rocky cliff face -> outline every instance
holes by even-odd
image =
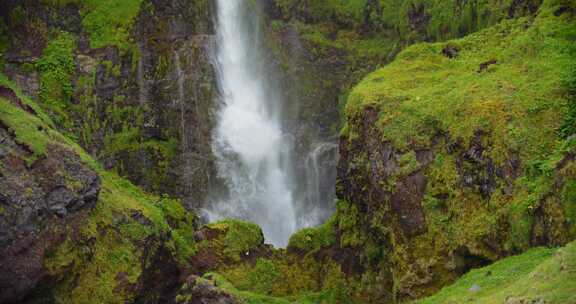
[[[101,166],[70,139],[58,132],[50,118],[0,73],[0,208],[0,303],[76,303],[80,302],[109,303],[123,303],[137,300],[142,303],[168,303],[172,301],[180,285],[179,275],[188,271],[184,261],[193,253],[194,216],[187,213],[177,201],[148,195],[125,180],[103,170]]]
[[[113,169],[148,190],[158,193],[170,193],[182,197],[190,208],[200,206],[208,188],[212,165],[210,146],[210,134],[216,89],[209,57],[213,31],[212,1],[128,1],[114,2],[72,1],[68,2],[2,1],[2,14],[4,29],[8,32],[3,61],[7,75],[18,83],[29,96],[38,97],[43,108],[53,115],[58,128],[73,137],[108,169]]]
[[[569,4],[545,2],[536,18],[512,20],[462,39],[446,43],[424,44],[408,48],[391,64],[365,78],[350,94],[347,106],[347,125],[342,132],[337,186],[338,196],[351,204],[348,214],[355,218],[356,225],[348,231],[344,230],[341,245],[363,251],[359,258],[367,265],[387,271],[392,280],[390,288],[398,299],[425,295],[472,269],[534,246],[558,246],[574,239],[572,185],[574,181],[574,138],[560,136],[563,123],[558,117],[568,117],[562,103],[571,103],[571,95],[567,80],[573,72],[567,65],[573,56],[563,50],[570,44],[566,29],[574,24],[574,15],[562,13]],[[524,43],[538,36],[546,32],[544,40],[557,42],[557,47]],[[536,89],[527,85],[537,83],[545,77],[546,84]],[[520,66],[524,66],[516,76],[509,76]]]
[[[39,144],[32,142],[24,142],[18,138],[17,130],[9,126],[16,117],[5,117],[5,115],[16,116],[21,111],[34,112],[33,108],[24,103],[10,87],[0,86],[0,95],[3,99],[2,104],[3,119],[0,128],[0,204],[0,240],[1,244],[0,261],[0,302],[16,302],[21,296],[41,282],[49,279],[49,274],[43,264],[43,256],[63,242],[67,229],[80,226],[96,203],[101,188],[99,176],[84,164],[76,153],[61,145],[53,144],[45,146],[46,152],[41,157],[35,154],[34,147],[28,146]],[[42,125],[35,126],[45,132]]]

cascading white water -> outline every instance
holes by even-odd
[[[217,159],[218,176],[224,181],[228,191],[226,198],[212,203],[207,213],[210,221],[231,217],[253,221],[262,227],[266,240],[276,246],[285,247],[289,237],[297,229],[289,171],[285,163],[290,159],[290,144],[289,137],[284,135],[280,121],[280,100],[269,91],[272,85],[267,78],[259,51],[258,38],[258,26],[253,23],[257,16],[253,11],[247,8],[248,2],[244,0],[217,0],[217,25],[218,47],[216,51],[215,58],[223,104],[218,114],[213,143],[213,151]]]
[[[315,144],[307,155],[304,161],[304,177],[305,187],[303,195],[305,204],[299,212],[298,223],[302,227],[319,225],[324,220],[328,218],[333,211],[333,207],[327,205],[333,202],[334,197],[335,170],[338,148],[337,144],[330,142],[321,142]]]

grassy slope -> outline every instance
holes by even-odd
[[[548,303],[576,303],[576,242],[572,242],[565,247],[560,249],[534,248],[521,255],[507,258],[499,261],[489,266],[469,272],[452,285],[444,288],[437,295],[415,302],[422,304],[430,304],[441,303],[445,304],[460,303],[476,303],[489,304],[504,303],[509,298],[520,299],[528,301],[541,299]],[[475,285],[479,286],[481,290],[473,292],[469,289]]]
[[[54,295],[58,303],[123,303],[131,299],[134,295],[117,288],[119,283],[117,279],[118,274],[126,273],[128,282],[134,283],[138,280],[143,270],[141,261],[143,249],[140,243],[145,238],[167,233],[172,236],[166,240],[164,245],[171,249],[177,260],[184,264],[187,258],[194,253],[193,228],[193,215],[187,213],[177,201],[147,194],[134,185],[112,173],[106,171],[75,143],[55,130],[54,125],[35,103],[25,96],[0,73],[0,84],[11,87],[23,101],[34,108],[39,115],[34,116],[14,106],[6,100],[0,98],[0,120],[16,133],[18,141],[31,147],[33,154],[27,161],[31,164],[45,153],[48,144],[58,144],[70,149],[77,153],[86,164],[98,172],[102,180],[102,186],[98,202],[86,223],[81,227],[79,235],[72,236],[53,252],[48,253],[45,262],[47,269],[62,280],[55,290]],[[133,214],[142,214],[149,224],[136,219]],[[152,246],[161,246],[161,240]],[[170,218],[172,227],[167,223]],[[88,245],[93,241],[95,245]]]

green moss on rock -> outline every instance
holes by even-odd
[[[74,51],[76,48],[76,42],[74,37],[70,34],[66,32],[57,32],[54,39],[50,40],[43,52],[43,56],[36,62],[36,67],[40,73],[40,103],[47,111],[54,114],[57,122],[67,130],[73,125],[69,117],[70,99],[73,93],[72,78],[76,68],[76,64],[74,58]]]
[[[324,247],[328,247],[336,244],[336,234],[335,229],[336,221],[336,217],[331,217],[327,222],[318,227],[312,228],[304,228],[295,233],[290,237],[288,247],[289,250],[296,250],[307,253],[316,251]]]
[[[174,259],[181,264],[186,264],[195,251],[195,243],[192,235],[194,231],[194,215],[185,211],[177,200],[157,197],[146,193],[126,180],[113,173],[106,171],[74,142],[54,129],[55,128],[41,117],[48,117],[30,100],[24,97],[21,101],[33,110],[27,111],[5,99],[0,97],[0,122],[15,134],[17,142],[28,147],[31,153],[28,160],[30,165],[44,156],[49,145],[59,145],[76,153],[82,160],[84,164],[97,172],[101,180],[101,187],[96,205],[92,211],[79,220],[83,224],[67,226],[66,239],[58,246],[47,252],[44,257],[44,264],[50,275],[54,277],[53,295],[57,303],[125,303],[134,300],[140,280],[147,265],[147,255],[153,256],[160,247],[169,248]],[[0,84],[14,87],[2,75]],[[64,173],[54,172],[55,176]],[[66,182],[73,184],[74,180]]]
[[[239,220],[230,219],[207,225],[207,228],[217,231],[219,235],[215,241],[218,242],[217,247],[222,247],[224,255],[234,261],[240,261],[242,255],[246,255],[250,250],[264,244],[264,237],[261,228],[256,224]]]
[[[108,0],[104,1],[98,0],[83,0],[81,10],[83,14],[83,25],[90,36],[92,48],[100,48],[108,46],[115,46],[123,50],[128,50],[132,44],[130,37],[130,32],[133,22],[140,10],[141,0]]]
[[[570,116],[567,105],[571,97],[564,75],[570,74],[574,53],[574,15],[562,12],[575,4],[564,1],[543,1],[537,16],[505,20],[496,25],[460,39],[442,43],[427,43],[410,46],[399,54],[394,62],[369,75],[350,92],[346,106],[347,124],[342,133],[343,156],[338,191],[355,209],[364,220],[341,230],[342,239],[360,240],[346,243],[366,244],[361,252],[364,266],[391,271],[385,275],[392,279],[387,290],[393,299],[400,300],[429,295],[470,269],[528,249],[536,245],[561,245],[575,238],[571,216],[571,186],[574,149],[573,140],[562,136],[563,117]],[[344,213],[355,219],[352,210],[345,208]],[[372,296],[378,294],[378,289],[370,286]]]

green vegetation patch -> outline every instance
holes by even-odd
[[[335,229],[336,221],[336,217],[333,216],[325,223],[318,227],[301,229],[290,237],[288,247],[290,249],[296,249],[306,253],[313,252],[325,247],[329,247],[336,244],[336,234]]]
[[[461,278],[455,283],[441,290],[437,295],[416,302],[423,304],[441,303],[445,304],[458,303],[480,303],[484,304],[503,303],[508,299],[516,299],[520,301],[537,301],[542,300],[547,303],[571,303],[576,301],[576,243],[572,242],[565,247],[560,249],[537,248],[531,249],[520,255],[503,259],[489,266],[479,269],[473,270]]]
[[[44,128],[44,123],[39,119],[35,117],[31,118],[26,116],[25,111],[19,108],[13,106],[10,102],[3,98],[0,98],[0,121],[11,129],[15,133],[17,142],[27,146],[32,151],[32,155],[27,158],[30,165],[33,162],[44,155],[48,143],[52,142],[48,134],[44,134],[37,130]],[[47,133],[51,131],[46,130]]]
[[[122,50],[126,50],[131,47],[130,31],[134,20],[137,16],[140,10],[141,0],[84,0],[82,5],[83,25],[86,30],[90,35],[92,48],[100,48],[111,45],[116,46]]]
[[[185,211],[178,200],[148,194],[128,181],[111,172],[104,171],[99,164],[75,143],[54,129],[47,117],[33,102],[21,94],[19,90],[15,91],[24,104],[28,105],[37,112],[37,116],[24,110],[7,100],[0,98],[0,121],[14,133],[19,144],[26,145],[33,154],[27,158],[29,165],[44,156],[49,144],[58,144],[70,149],[79,155],[85,164],[97,172],[101,179],[101,188],[97,204],[84,220],[76,232],[69,228],[67,239],[58,247],[46,253],[45,266],[49,273],[60,280],[53,291],[57,303],[124,303],[132,301],[135,296],[129,286],[136,284],[148,262],[143,254],[146,249],[151,255],[161,246],[167,247],[178,262],[184,265],[195,252],[194,233],[194,214]],[[14,89],[13,85],[0,74],[0,84]],[[69,181],[71,187],[74,187],[74,181]],[[170,237],[165,240],[165,234]],[[157,240],[151,242],[145,240]]]
[[[239,261],[242,255],[244,255],[252,249],[255,248],[264,243],[264,237],[260,227],[256,224],[239,220],[229,219],[207,225],[208,229],[213,229],[218,231],[222,234],[217,238],[221,243],[225,256],[226,256],[234,261]]]
[[[70,106],[70,100],[74,91],[72,84],[72,77],[76,67],[74,56],[74,51],[76,48],[76,42],[73,36],[66,32],[56,32],[54,39],[50,40],[43,52],[42,56],[36,63],[36,67],[40,73],[40,99],[42,106],[50,112],[54,114],[57,123],[67,129],[71,127],[68,111]]]

